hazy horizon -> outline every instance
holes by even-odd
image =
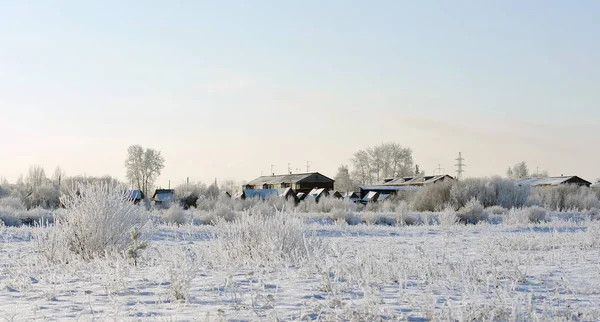
[[[384,142],[395,142],[413,149],[414,162],[429,175],[439,166],[453,176],[456,155],[461,151],[467,165],[465,177],[504,175],[508,167],[525,160],[532,171],[545,169],[551,175],[577,175],[591,182],[600,177],[598,141],[600,122],[600,59],[599,26],[600,2],[510,1],[500,3],[468,1],[419,3],[392,1],[362,2],[334,1],[304,1],[300,4],[263,1],[257,2],[200,3],[196,2],[159,3],[106,1],[101,3],[66,1],[56,4],[37,2],[0,3],[0,122],[2,157],[0,176],[13,183],[33,165],[43,166],[49,177],[58,165],[70,175],[109,175],[125,180],[126,147],[136,144],[161,151],[166,164],[157,184],[175,186],[186,181],[248,181],[269,172],[272,164],[276,174],[287,173],[289,162],[293,172],[305,172],[307,159],[311,169],[333,178],[340,164],[350,165],[353,152]]]

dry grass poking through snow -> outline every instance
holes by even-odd
[[[140,251],[136,266],[118,248],[101,256],[82,257],[72,252],[65,261],[51,261],[40,249],[34,236],[43,235],[54,227],[3,227],[0,232],[0,312],[7,318],[31,319],[128,320],[317,320],[321,321],[432,320],[500,320],[555,321],[574,320],[587,321],[600,319],[600,282],[597,277],[600,258],[600,222],[592,220],[566,221],[533,207],[497,213],[504,219],[498,224],[457,225],[458,213],[449,208],[434,221],[429,213],[410,213],[402,209],[387,213],[371,213],[373,221],[380,217],[405,220],[409,215],[418,218],[419,225],[380,226],[368,224],[348,225],[343,211],[338,221],[325,218],[320,214],[298,214],[265,208],[237,212],[230,222],[219,216],[211,225],[160,225],[147,248]],[[428,225],[437,221],[442,225]]]

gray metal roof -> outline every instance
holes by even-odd
[[[436,175],[432,176],[410,177],[397,178],[387,182],[380,184],[386,186],[411,185],[424,185],[437,182],[438,181],[443,180],[447,178],[454,179],[454,178],[448,175]]]
[[[536,186],[554,186],[564,184],[568,181],[574,178],[587,182],[587,181],[580,178],[576,176],[562,176],[558,177],[546,177],[524,178],[516,181],[518,185],[526,185],[535,187]]]
[[[157,189],[154,194],[153,196],[153,200],[161,202],[166,201],[173,201],[174,199],[174,190],[172,189]]]
[[[329,181],[334,182],[334,180],[327,177],[317,172],[311,173],[290,174],[280,175],[262,176],[251,181],[246,184],[249,185],[278,184],[285,183],[297,183],[310,178],[315,180],[319,182],[324,181]]]
[[[141,190],[127,190],[125,191],[124,192],[125,198],[126,198],[130,200],[141,200],[142,198],[142,194]]]
[[[380,193],[375,191],[370,191],[362,198],[362,202],[363,201],[367,202],[374,201],[378,198]]]
[[[362,190],[373,191],[414,191],[422,189],[422,187],[418,186],[403,185],[395,186],[379,185],[377,186],[362,186],[358,187]]]

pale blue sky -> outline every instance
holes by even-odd
[[[294,170],[310,160],[312,169],[334,177],[338,164],[348,164],[353,152],[388,140],[413,148],[415,161],[429,173],[438,165],[453,173],[453,159],[460,150],[468,161],[467,176],[503,174],[508,166],[522,160],[555,174],[578,174],[591,181],[599,177],[600,79],[600,2],[594,1],[135,1],[0,1],[0,127],[2,155],[0,174],[13,181],[32,164],[43,165],[50,174],[58,164],[70,174],[111,175],[123,178],[126,147],[135,143],[162,151],[167,163],[159,184],[182,183],[187,175],[193,180],[251,180],[274,165],[277,173],[286,171],[288,161]]]

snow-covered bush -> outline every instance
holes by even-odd
[[[546,221],[546,217],[547,213],[545,209],[536,205],[531,207],[521,208],[513,208],[506,214],[502,217],[504,218],[503,222],[510,225],[526,225],[532,223],[538,223]]]
[[[313,232],[308,229],[301,219],[281,213],[270,215],[251,214],[247,211],[238,216],[233,222],[228,223],[222,220],[218,221],[216,225],[214,254],[218,254],[219,258],[226,264],[237,265],[255,265],[263,263],[280,263],[284,265],[296,264],[308,259],[315,250],[321,247],[320,240],[315,237]]]
[[[417,192],[412,202],[412,208],[417,211],[435,211],[443,208],[447,203],[451,202],[451,190],[454,183],[449,180],[425,186],[423,189]]]
[[[31,188],[30,192],[27,197],[27,204],[28,208],[33,208],[40,207],[48,209],[53,209],[59,207],[59,200],[60,194],[59,187],[52,184],[45,184]]]
[[[0,199],[0,220],[7,226],[18,226],[22,225],[21,214],[26,211],[25,205],[19,198],[15,197],[6,197]]]
[[[559,185],[561,186],[549,187],[537,187],[533,189],[529,199],[529,204],[534,205],[541,206],[547,209],[556,211],[575,210],[585,210],[600,206],[596,194],[591,188],[572,185]]]
[[[503,215],[507,213],[509,211],[501,206],[499,206],[495,205],[497,206],[486,207],[484,211],[490,215]]]
[[[484,211],[483,205],[475,198],[473,198],[465,204],[465,206],[460,209],[457,213],[458,218],[460,223],[467,224],[476,224],[483,221],[487,220],[488,216]]]
[[[439,225],[444,226],[449,226],[457,224],[459,221],[457,214],[452,205],[448,204],[444,209],[445,210],[441,211],[438,217],[438,221]]]
[[[420,217],[417,215],[409,212],[409,205],[404,201],[400,201],[396,204],[395,215],[395,222],[397,226],[401,226],[414,225],[418,224],[420,221]]]
[[[195,257],[193,253],[186,249],[177,248],[173,249],[168,249],[162,252],[163,267],[169,279],[169,286],[171,298],[176,301],[189,301],[190,293],[191,283],[196,274],[196,268]]]
[[[332,221],[339,222],[344,222],[348,224],[349,225],[357,225],[361,223],[361,219],[360,217],[356,215],[356,213],[348,210],[342,209],[335,209],[328,213],[328,219],[329,217]]]
[[[0,198],[0,208],[10,208],[16,210],[24,210],[26,209],[25,205],[19,198],[11,196],[7,196],[9,197]]]
[[[7,226],[11,226],[32,225],[36,223],[51,223],[53,220],[53,216],[52,211],[40,208],[35,208],[28,210],[20,199],[13,197],[8,197],[0,199],[0,220]]]
[[[487,178],[470,178],[462,181],[455,182],[451,189],[450,193],[453,205],[457,208],[460,208],[467,204],[473,198],[477,199],[482,205],[487,206],[496,205],[496,194],[495,187],[491,184]]]
[[[130,233],[132,229],[137,229],[144,237],[148,227],[148,221],[147,217],[142,209],[128,200],[124,192],[116,185],[107,184],[102,182],[97,182],[89,184],[80,184],[77,189],[69,190],[67,195],[62,197],[61,201],[66,209],[56,215],[53,231],[48,237],[60,240],[68,250],[84,259],[89,259],[103,256],[107,253],[115,252],[120,253],[126,250],[132,242]]]
[[[362,212],[360,217],[362,222],[367,224],[376,225],[387,225],[391,226],[396,224],[397,220],[395,216],[388,214],[380,212]]]
[[[162,212],[162,218],[164,222],[174,224],[181,225],[186,223],[189,221],[187,213],[178,205],[174,203],[166,210]]]
[[[545,209],[541,207],[534,206],[526,209],[527,213],[527,217],[529,221],[530,222],[535,223],[539,223],[546,220],[546,215],[547,213]]]
[[[494,186],[496,194],[496,200],[495,204],[504,208],[508,209],[516,207],[522,207],[526,205],[530,192],[530,187],[526,185],[521,186],[517,185],[515,181],[499,177],[492,177],[490,181],[490,185]]]
[[[253,206],[249,209],[249,213],[252,215],[259,216],[272,216],[276,214],[277,213],[277,209],[272,203],[268,202],[259,202]]]

